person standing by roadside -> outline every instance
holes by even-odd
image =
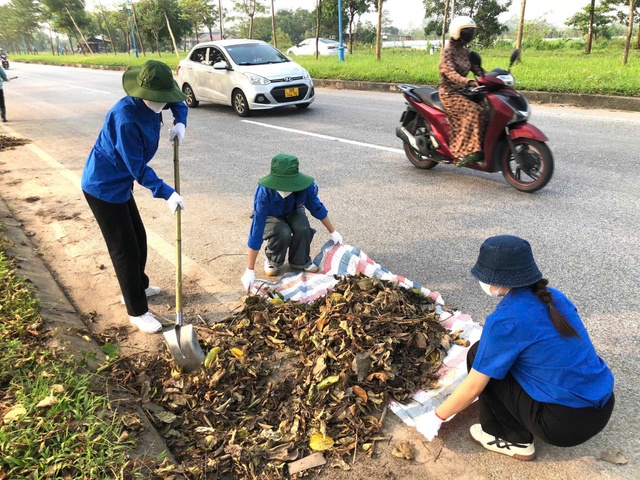
[[[169,67],[161,61],[149,60],[138,68],[130,68],[123,76],[123,87],[127,95],[116,103],[107,114],[104,125],[85,164],[81,184],[86,199],[100,228],[108,249],[131,323],[140,330],[151,334],[161,330],[162,325],[148,309],[147,297],[160,294],[160,288],[149,285],[149,279],[145,273],[147,254],[147,241],[145,229],[132,194],[134,181],[151,190],[154,197],[165,199],[172,214],[178,208],[184,209],[183,199],[175,190],[160,179],[148,164],[158,150],[163,110],[170,109],[174,118],[174,125],[170,130],[169,141],[176,139],[181,145],[185,134],[188,107],[184,103],[186,96],[180,90]]]
[[[4,95],[3,82],[9,82],[9,79],[4,69],[0,65],[0,113],[2,122],[6,123],[8,121],[6,118],[6,108]]]
[[[470,427],[471,438],[488,450],[526,461],[535,458],[534,437],[554,446],[569,447],[582,444],[604,429],[610,419],[615,403],[613,375],[606,363],[598,356],[575,306],[561,291],[550,287],[537,266],[529,242],[511,235],[501,235],[489,238],[482,244],[477,261],[471,271],[485,293],[495,298],[502,297],[494,312],[487,317],[480,340],[470,348],[467,356],[468,376],[443,403],[417,421],[417,428],[430,442],[436,436],[442,423],[478,399],[480,415],[479,422]]]

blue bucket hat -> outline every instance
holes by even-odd
[[[471,271],[473,277],[486,284],[504,287],[515,288],[528,286],[536,283],[542,278],[542,274],[534,260],[531,247],[528,241],[515,236],[507,235],[501,235],[488,238],[481,246],[478,258]]]

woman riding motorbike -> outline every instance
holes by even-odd
[[[487,106],[484,100],[479,104],[466,97],[463,93],[468,87],[478,87],[476,80],[466,78],[471,70],[479,77],[482,73],[480,67],[473,67],[470,62],[468,44],[473,40],[476,30],[476,25],[473,19],[467,16],[458,16],[451,21],[449,29],[450,41],[443,51],[440,59],[439,70],[441,80],[439,91],[441,101],[449,117],[450,125],[450,149],[453,155],[460,159],[455,163],[457,167],[483,160],[482,148],[487,121]]]

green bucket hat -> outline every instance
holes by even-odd
[[[282,191],[293,192],[301,191],[309,187],[315,180],[311,177],[299,172],[299,162],[297,157],[290,155],[282,154],[278,154],[271,160],[271,173],[258,181],[259,185],[276,190]]]
[[[133,67],[129,69],[124,73],[122,82],[125,91],[129,96],[157,102],[170,103],[184,101],[187,97],[180,89],[174,79],[172,71],[165,63],[155,60],[148,60],[140,67]]]

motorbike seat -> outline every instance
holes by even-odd
[[[438,89],[431,87],[420,87],[413,90],[413,93],[421,99],[424,103],[444,112],[445,110],[440,100]]]

